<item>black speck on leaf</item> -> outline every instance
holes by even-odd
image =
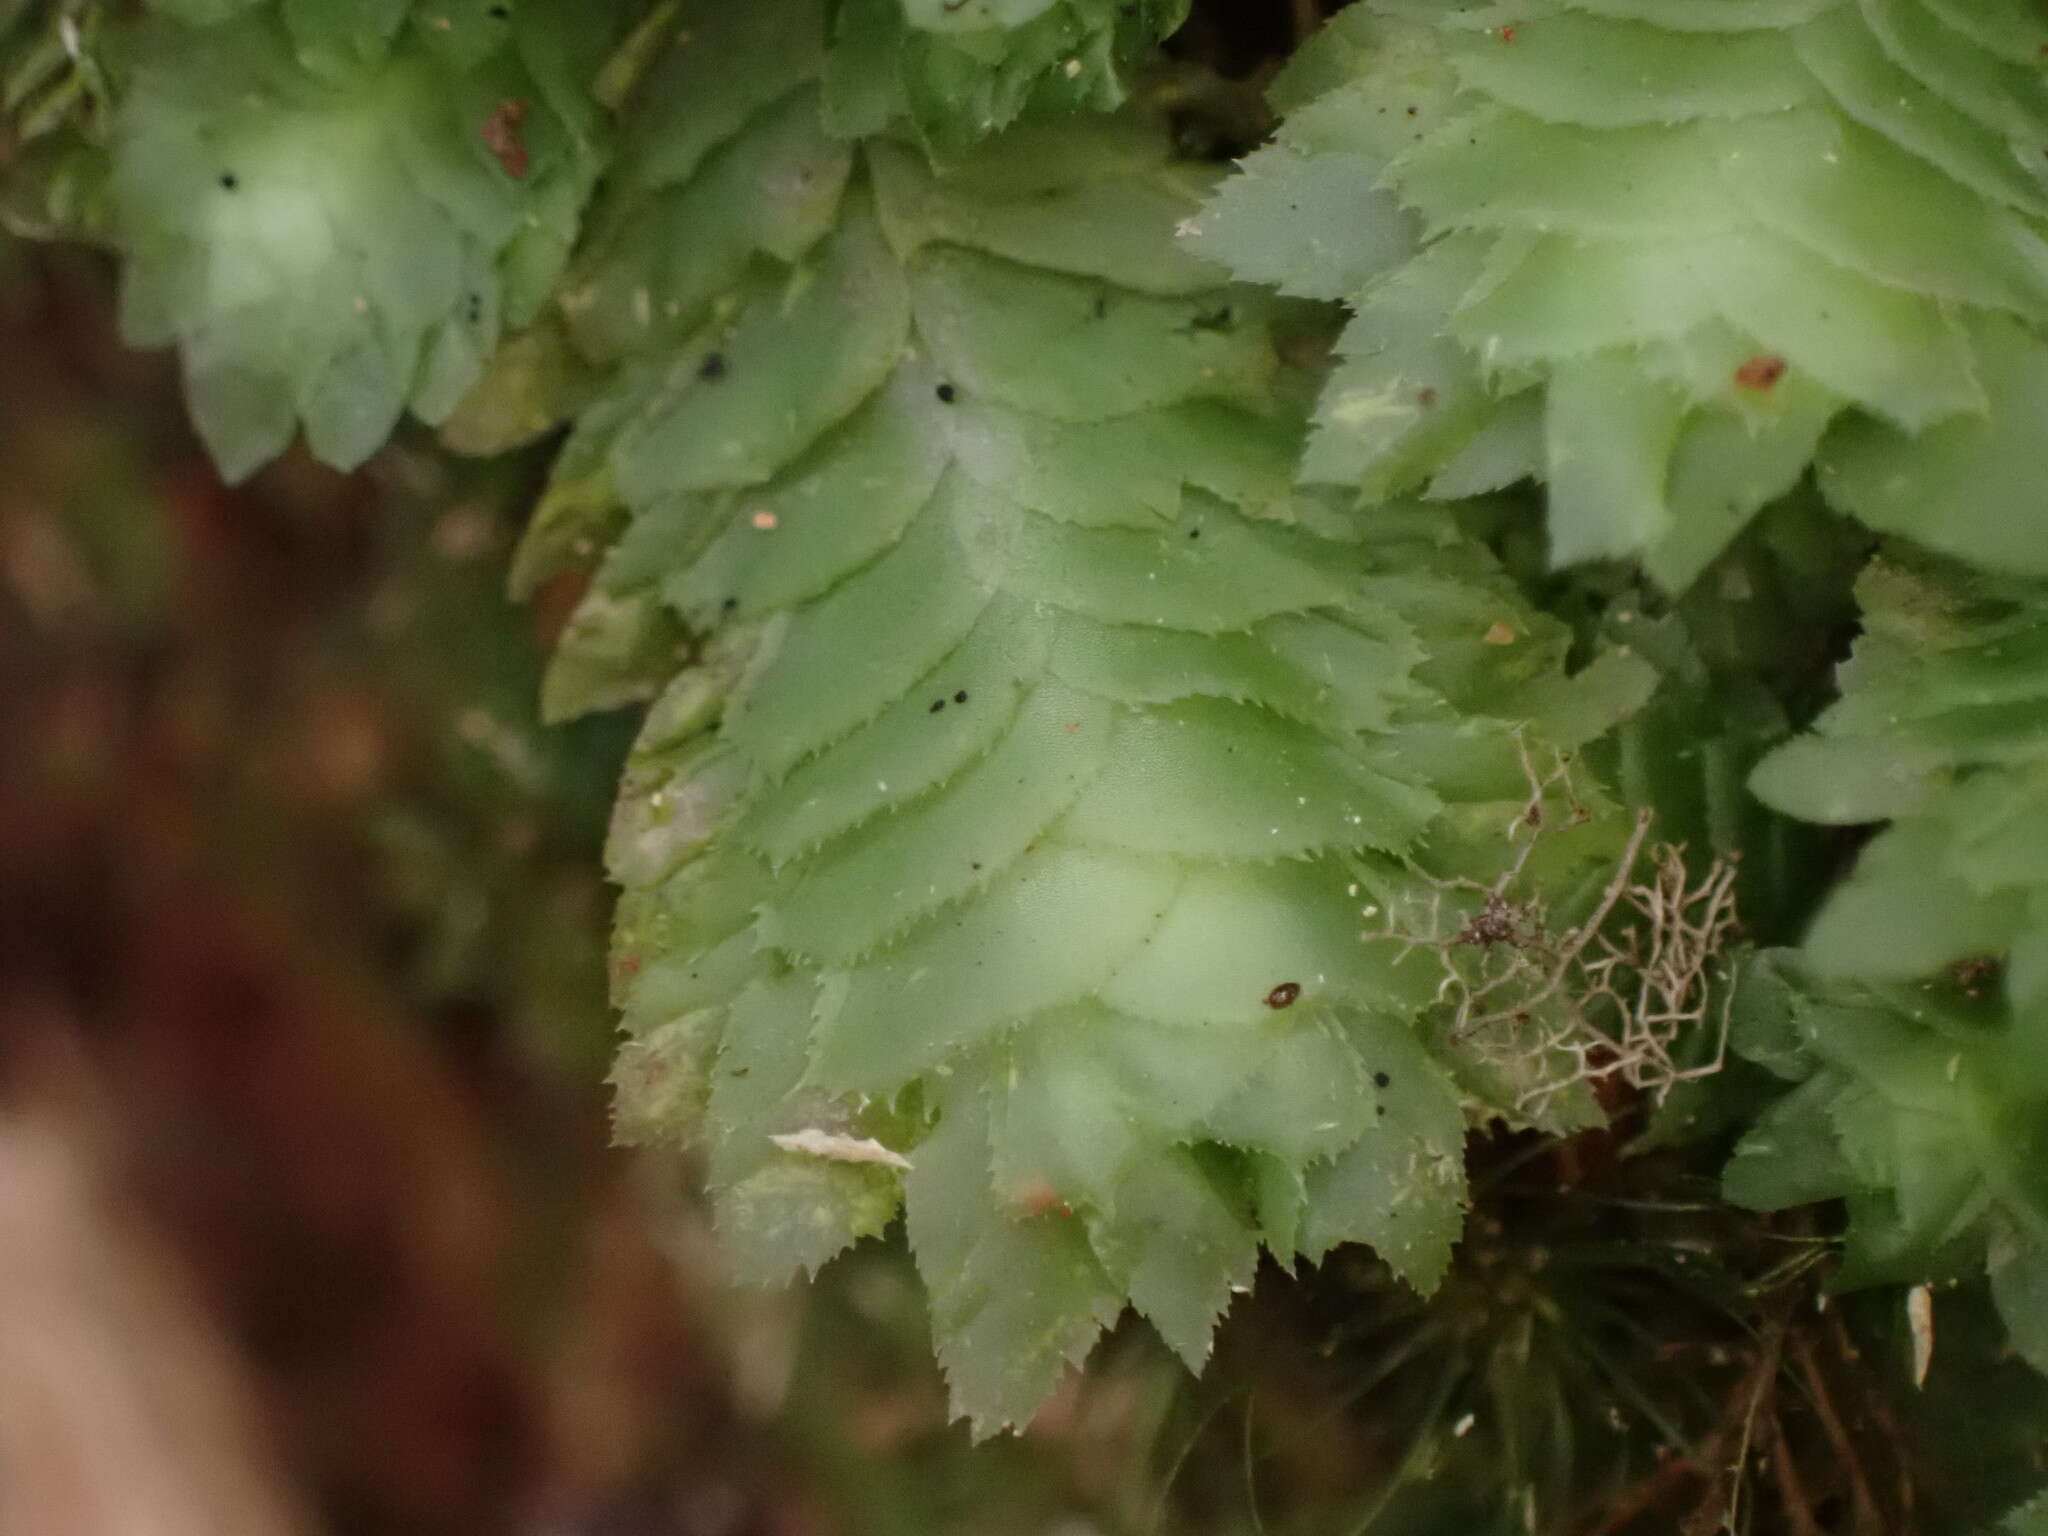
[[[716,381],[723,378],[728,370],[728,365],[723,353],[714,351],[706,355],[698,369],[698,378],[707,381]]]
[[[1383,1089],[1389,1087],[1391,1080],[1389,1074],[1383,1071],[1376,1071],[1373,1075],[1373,1079],[1376,1086]]]

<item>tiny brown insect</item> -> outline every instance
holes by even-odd
[[[1285,1008],[1293,1004],[1300,997],[1302,989],[1297,982],[1285,982],[1274,986],[1265,997],[1265,1005],[1276,1010]]]
[[[1736,370],[1734,377],[1737,385],[1745,389],[1760,391],[1769,390],[1784,376],[1788,366],[1784,357],[1774,354],[1764,354],[1749,359]]]

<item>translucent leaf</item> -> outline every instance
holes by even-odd
[[[2036,148],[2048,143],[2048,85],[2038,71],[2038,56],[2027,66],[2016,66],[1981,50],[1960,32],[1950,30],[1916,0],[1858,0],[1867,24],[1893,62],[1958,109],[2005,137]]]
[[[742,1278],[773,1283],[818,1267],[859,1237],[879,1234],[893,1216],[899,1199],[899,1174],[879,1164],[829,1161],[778,1148],[769,1137],[837,1123],[841,1112],[803,1088],[806,1030],[815,989],[800,979],[790,978],[750,989],[735,1000],[715,1068],[709,1110],[710,1178],[721,1191],[720,1226],[729,1262]]]
[[[1111,1215],[1091,1224],[1091,1237],[1106,1269],[1124,1285],[1132,1301],[1191,1370],[1200,1370],[1207,1360],[1216,1321],[1228,1305],[1233,1288],[1248,1287],[1257,1260],[1257,1242],[1251,1229],[1190,1153],[1178,1149],[1153,1152],[1127,1171],[1116,1187]]]
[[[1976,377],[1971,348],[1934,301],[1870,281],[1817,259],[1784,242],[1757,234],[1720,242],[1698,267],[1725,318],[1831,389],[1915,430],[1946,415],[1984,409],[1984,392]]]
[[[1013,510],[986,496],[957,502],[958,515],[970,527],[965,540],[986,549],[984,570],[997,571],[1015,595],[1102,621],[1157,625],[1210,634],[1243,628],[1274,615],[1343,600],[1341,572],[1330,569],[1341,553],[1302,535],[1249,523],[1211,500],[1191,498],[1186,513],[1174,525],[1156,530],[1082,529]]]
[[[612,458],[618,485],[629,501],[646,503],[667,492],[756,484],[786,464],[827,427],[845,417],[887,379],[904,346],[909,315],[907,287],[869,212],[855,201],[817,266],[786,305],[763,300],[739,320],[723,347],[665,390],[622,436]]]
[[[1671,528],[1643,553],[1645,568],[1666,590],[1684,591],[1764,505],[1788,493],[1803,478],[1838,407],[1838,398],[1798,375],[1786,375],[1772,387],[1774,411],[1761,422],[1732,409],[1695,410],[1687,416],[1672,450],[1665,497],[1672,519]]]
[[[1448,124],[1430,139],[1400,155],[1388,168],[1387,177],[1406,205],[1422,212],[1433,234],[1449,228],[1512,227],[1579,236],[1637,235],[1667,240],[1695,230],[1727,228],[1739,218],[1726,193],[1715,184],[1718,138],[1704,126],[1586,129],[1494,107]]]
[[[1370,157],[1338,153],[1304,154],[1288,144],[1261,149],[1241,162],[1240,173],[1225,180],[1197,219],[1187,221],[1187,242],[1199,253],[1230,268],[1241,280],[1265,284],[1286,295],[1314,299],[1348,299],[1410,254],[1418,236],[1414,221],[1381,186],[1382,165]]]
[[[893,704],[829,752],[801,765],[754,802],[743,825],[744,835],[778,864],[890,807],[903,804],[944,781],[984,751],[1008,729],[1023,693],[1043,663],[1046,636],[998,603],[976,625],[966,641]]]
[[[1873,750],[1869,742],[1837,743],[1809,735],[1785,744],[1761,762],[1750,780],[1750,790],[1767,804],[1808,821],[1831,825],[1864,824],[1911,813],[1925,803],[1929,794],[1928,774],[1939,764],[1933,753],[1907,755]]]
[[[1764,225],[1836,264],[1906,291],[2034,316],[2048,313],[2048,241],[1939,169],[1830,114],[1809,111],[1718,127],[1728,186]],[[1917,210],[1911,220],[1890,216],[1898,206]]]
[[[2021,66],[2036,67],[2048,46],[2048,19],[2026,0],[1921,0],[1928,10],[1944,24],[1971,39],[1980,47]]]
[[[214,358],[202,341],[187,347],[183,368],[186,399],[194,424],[222,478],[230,484],[239,482],[285,449],[296,431],[295,405],[286,382],[276,376],[245,370],[231,357]]]
[[[1249,1028],[1268,1041],[1293,1029],[1297,1007],[1312,1019],[1316,1007],[1341,999],[1377,999],[1386,992],[1390,948],[1362,942],[1363,904],[1349,894],[1347,872],[1327,862],[1291,861],[1247,870],[1200,871],[1186,877],[1154,926],[1102,987],[1102,1001],[1128,1014],[1165,1023]],[[1236,1117],[1241,1126],[1251,1119],[1248,1105]]]
[[[422,419],[442,419],[477,376],[496,337],[502,302],[523,303],[529,279],[547,277],[547,247],[565,245],[596,170],[596,144],[572,138],[560,110],[578,106],[574,88],[543,100],[504,22],[486,17],[477,47],[442,49],[417,29],[400,34],[403,7],[290,0],[280,18],[254,14],[189,31],[164,19],[121,23],[120,49],[133,61],[108,130],[110,235],[126,259],[122,322],[132,341],[182,346],[194,418],[228,474],[238,479],[280,450],[301,418],[314,455],[344,470],[363,462],[386,438],[409,403]],[[517,111],[491,132],[509,135],[503,164],[480,136],[504,109]]]
[[[559,300],[580,347],[592,358],[615,358],[701,324],[708,308],[738,284],[758,251],[793,264],[830,231],[853,162],[851,150],[824,133],[814,92],[802,88],[763,110],[735,139],[710,153],[700,174],[671,190],[642,194],[606,224],[586,249]]]
[[[1521,111],[1550,121],[1605,128],[1776,113],[1811,100],[1817,89],[1779,33],[1768,31],[1678,33],[1658,27],[1567,12],[1523,21],[1504,33],[1446,32],[1445,43],[1465,84]]]
[[[1255,704],[1307,725],[1364,728],[1386,725],[1392,700],[1402,692],[1410,659],[1377,641],[1335,625],[1285,619],[1271,620],[1263,633],[1206,635],[1145,625],[1104,625],[1073,617],[1060,627],[1048,666],[1057,676],[1088,691],[1129,704],[1163,704],[1198,696]],[[1330,683],[1290,661],[1288,654],[1298,650],[1306,660],[1313,656],[1338,676]]]
[[[1098,285],[943,249],[925,259],[915,293],[916,322],[943,377],[957,390],[1058,419],[1085,420],[1139,411],[1194,397],[1257,399],[1275,364],[1265,332],[1223,295],[1195,302],[1105,291]]]
[[[1854,10],[1839,8],[1816,19],[1794,35],[1800,58],[1850,116],[1983,195],[2039,217],[2048,214],[2048,197],[2038,179],[2024,172],[2009,140],[1955,109],[1891,62]],[[2048,25],[2035,27],[2048,40]]]
[[[779,0],[775,5],[733,6],[717,0],[685,0],[671,34],[674,41],[640,86],[633,134],[621,151],[618,176],[634,185],[649,188],[686,181],[715,146],[733,137],[753,114],[814,77],[822,58],[825,36],[823,0]]]
[[[1408,845],[1438,807],[1428,792],[1372,772],[1316,734],[1253,708],[1215,700],[1190,700],[1177,705],[1127,714],[1110,745],[1110,764],[1087,788],[1061,825],[1064,834],[1096,844],[1138,851],[1239,859],[1289,858],[1323,848],[1353,846],[1399,849]]]
[[[1487,249],[1484,241],[1441,240],[1367,292],[1337,346],[1341,361],[1332,372],[1316,409],[1317,429],[1302,463],[1305,480],[1363,484],[1369,492],[1383,494],[1406,486],[1471,437],[1490,412],[1489,394],[1468,351],[1444,334],[1445,322],[1480,278]]]
[[[942,914],[884,955],[850,973],[843,996],[829,1003],[821,1018],[814,1077],[842,1092],[887,1091],[1015,1019],[1099,993],[1121,961],[1162,919],[1180,877],[1169,863],[1044,846],[1020,859],[976,904]]]
[[[1666,29],[1686,31],[1732,31],[1792,27],[1824,11],[1834,0],[1571,0],[1576,8],[1599,16],[1647,22]]]
[[[767,771],[778,774],[803,757],[868,720],[901,696],[965,638],[989,602],[991,588],[975,576],[945,517],[928,511],[895,548],[788,622],[760,672],[748,681],[726,729]]]
[[[1672,392],[1645,383],[1625,355],[1606,353],[1564,364],[1553,371],[1545,422],[1545,463],[1550,499],[1551,560],[1556,565],[1633,553],[1657,541],[1670,526],[1671,514],[1664,497],[1665,470],[1679,436],[1685,403]]]
[[[881,144],[871,156],[883,222],[898,253],[909,259],[926,246],[941,243],[969,248],[1037,269],[1106,280],[1134,292],[1175,295],[1204,292],[1221,284],[1223,272],[1172,240],[1172,230],[1199,207],[1206,182],[1163,166],[1144,177],[1090,179],[1026,197],[1014,196],[996,173],[974,181],[933,176],[913,151]]]
[[[887,386],[773,486],[749,492],[734,502],[725,531],[663,584],[664,597],[685,617],[703,628],[724,617],[741,619],[793,606],[820,595],[894,544],[935,491],[946,461],[929,378],[915,370],[900,370]]]
[[[1184,488],[1191,484],[1255,512],[1290,497],[1297,432],[1288,422],[1261,417],[1217,401],[1197,401],[1103,421],[1067,422],[1027,414],[990,402],[956,398],[944,418],[957,464],[980,484],[1027,508],[1066,522],[1095,526],[1147,527],[1178,517]]]
[[[991,1202],[988,1179],[987,1108],[970,1089],[950,1094],[937,1131],[924,1144],[914,1170],[905,1178],[910,1242],[931,1301],[934,1339],[956,1410],[968,1417],[978,1435],[1028,1420],[1068,1366],[1077,1363],[1122,1304],[1094,1257],[1081,1223],[1070,1216],[1009,1214]]]
[[[1806,952],[1821,974],[1905,981],[1974,956],[2001,951],[2011,939],[2015,915],[2005,901],[1978,895],[1960,880],[1940,872],[1940,847],[1929,845],[1942,829],[1912,824],[1888,832],[1864,850],[1854,871],[1834,892],[1807,937]]]
[[[793,873],[793,884],[776,908],[766,934],[777,945],[829,963],[851,962],[912,921],[993,882],[1062,812],[1100,771],[1109,743],[1110,714],[1106,703],[1047,683],[1028,696],[1004,737],[983,757],[924,800],[906,805],[822,850]]]
[[[1769,1109],[1738,1146],[1722,1177],[1722,1194],[1735,1204],[1758,1210],[1776,1210],[1841,1197],[1860,1183],[1838,1147],[1831,1108],[1850,1088],[1838,1075],[1823,1075],[1814,1077]]]
[[[1557,235],[1498,246],[1494,273],[1461,304],[1450,330],[1489,366],[1509,368],[1581,356],[1597,351],[1683,337],[1713,319],[1713,292],[1702,282],[1698,242],[1575,240]]]
[[[1388,1112],[1333,1161],[1308,1170],[1308,1206],[1299,1242],[1302,1252],[1317,1258],[1342,1241],[1367,1242],[1399,1275],[1424,1294],[1434,1290],[1448,1268],[1453,1246],[1462,1227],[1466,1185],[1463,1166],[1463,1122],[1456,1093],[1443,1073],[1397,1022],[1368,1018],[1356,1025],[1355,1038]]]
[[[1952,418],[1911,434],[1866,416],[1846,416],[1828,436],[1819,455],[1821,487],[1834,505],[1881,531],[1902,534],[1924,544],[1996,568],[2048,575],[2048,518],[2041,507],[2035,425],[2048,407],[2048,345],[2018,325],[1986,320],[1971,333],[1990,407],[1988,413]]]
[[[1264,1149],[1285,1162],[1303,1167],[1334,1157],[1375,1127],[1385,1100],[1352,1044],[1334,1021],[1312,1017],[1287,1028],[1277,1019],[1259,1032],[1267,1038],[1257,1066],[1246,1072],[1236,1091],[1209,1113],[1204,1123],[1211,1136],[1232,1146]]]

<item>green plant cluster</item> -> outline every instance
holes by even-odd
[[[1272,86],[1278,129],[1235,169],[1202,158],[1200,67],[1160,52],[1187,9],[1171,0],[678,0],[625,4],[164,0],[138,20],[65,0],[11,7],[24,139],[65,135],[69,224],[120,251],[127,334],[178,347],[194,419],[226,475],[249,474],[301,432],[316,457],[356,465],[409,413],[475,451],[565,431],[513,577],[574,599],[544,690],[550,716],[644,707],[612,825],[620,1135],[696,1148],[735,1270],[779,1280],[903,1219],[957,1407],[981,1429],[1022,1423],[1128,1305],[1199,1369],[1218,1317],[1257,1269],[1362,1242],[1425,1294],[1454,1263],[1472,1125],[1560,1136],[1668,1103],[1649,1140],[1727,1151],[1727,1197],[1758,1210],[1846,1201],[1835,1285],[1913,1285],[1985,1272],[2015,1349],[2048,1365],[2048,529],[2035,450],[2048,398],[2048,20],[2020,0],[1359,0],[1298,51]]]

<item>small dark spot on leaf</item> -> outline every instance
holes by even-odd
[[[489,7],[487,14],[492,18],[502,20],[508,18],[510,13],[509,6],[502,4],[496,4]]]
[[[698,378],[707,381],[716,381],[723,378],[728,370],[727,361],[721,352],[713,351],[704,358],[697,371]]]
[[[1387,1113],[1385,1104],[1376,1105],[1376,1115],[1383,1116]]]
[[[928,712],[936,714],[945,708],[946,701],[943,697],[932,702]]]
[[[967,691],[963,689],[956,692],[952,700],[957,704],[962,704],[966,703],[968,699],[968,695]]]
[[[1093,302],[1092,311],[1095,318],[1099,320],[1107,317],[1109,306],[1106,296],[1098,295]]]
[[[238,186],[238,178],[234,172],[223,172],[219,178],[219,184],[224,190],[234,191]]]
[[[957,398],[957,390],[951,382],[942,382],[935,389],[936,396],[941,403],[950,404],[955,402]]]
[[[1419,394],[1420,403],[1426,407],[1432,406],[1436,403],[1438,396],[1434,387],[1424,387]]]
[[[723,611],[730,612],[737,608],[739,600],[734,596],[727,596],[723,601],[721,605]]]
[[[1384,1071],[1374,1071],[1373,1080],[1376,1086],[1382,1089],[1387,1088],[1391,1081],[1390,1075]]]
[[[1295,982],[1284,982],[1272,988],[1266,996],[1264,1002],[1269,1008],[1277,1010],[1291,1006],[1301,995],[1301,985]]]

